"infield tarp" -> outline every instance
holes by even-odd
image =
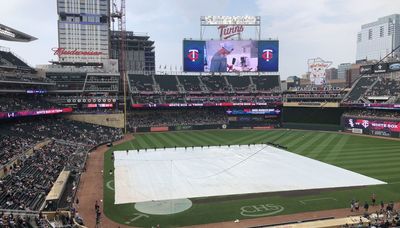
[[[384,182],[347,170],[312,159],[263,144],[258,145],[226,146],[205,147],[157,149],[134,151],[114,151],[115,161],[115,204],[119,204],[163,200],[214,196],[255,193],[344,187],[386,184]]]

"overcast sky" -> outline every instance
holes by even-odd
[[[319,57],[333,62],[333,66],[346,62],[354,62],[356,53],[356,35],[362,25],[376,20],[380,17],[400,12],[400,0],[253,0],[126,0],[127,14],[127,30],[148,33],[155,42],[156,50],[156,67],[165,65],[179,68],[182,64],[182,38],[189,38],[197,39],[200,35],[199,18],[203,15],[249,15],[262,16],[262,38],[278,38],[280,42],[280,72],[283,79],[291,75],[300,75],[307,71],[307,59]],[[29,43],[20,43],[0,41],[0,46],[8,47],[33,66],[40,64],[46,64],[49,60],[56,59],[51,49],[57,46],[57,25],[56,0],[0,0],[0,23],[4,24],[37,37],[36,41]],[[205,33],[207,37],[218,37],[218,32],[216,28],[208,27]]]

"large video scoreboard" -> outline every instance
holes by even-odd
[[[198,40],[183,40],[183,68],[185,72],[279,72],[279,41],[275,40],[210,40],[206,41]]]

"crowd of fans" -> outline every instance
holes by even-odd
[[[160,93],[164,92],[197,93],[221,93],[228,92],[232,93],[239,92],[255,93],[259,92],[274,91],[279,87],[279,77],[275,76],[216,76],[174,75],[129,75],[130,88],[137,93]]]
[[[44,202],[45,198],[61,171],[65,169],[75,173],[78,173],[82,171],[88,150],[100,143],[118,140],[123,136],[120,130],[58,118],[45,118],[32,121],[26,120],[14,123],[3,123],[0,132],[0,160],[3,165],[9,162],[18,156],[18,160],[12,165],[7,168],[3,167],[3,171],[7,174],[0,182],[0,208],[5,209],[28,210],[36,210],[40,209]],[[49,143],[41,148],[34,150],[32,154],[25,153],[26,150],[43,141],[48,141]]]
[[[35,140],[31,138],[22,138],[15,136],[8,135],[3,132],[3,133],[4,134],[0,133],[0,149],[1,147],[0,156],[0,160],[1,164],[0,165],[4,165],[34,146],[35,144]]]
[[[358,103],[360,102],[360,98],[362,98],[367,90],[372,86],[375,81],[376,81],[377,77],[362,77],[355,83],[357,84],[353,85],[353,88],[349,93],[344,99],[343,102],[348,103]]]
[[[7,95],[9,96],[4,96],[0,97],[0,112],[11,112],[29,110],[37,110],[55,108],[61,107],[44,99],[43,97],[39,96],[21,96],[15,97],[11,96]]]
[[[354,110],[345,112],[344,115],[347,116],[354,116],[366,118],[382,118],[387,119],[400,120],[400,112],[396,111],[382,110],[362,109],[356,109]]]
[[[20,228],[28,228],[33,227],[29,224],[35,223],[33,224],[39,225],[42,223],[39,221],[33,221],[37,219],[39,220],[40,219],[35,217],[24,215],[26,216],[19,215],[15,215],[12,213],[8,214],[4,214],[3,211],[0,215],[0,227]]]
[[[289,102],[291,101],[300,102],[309,102],[313,101],[322,102],[337,102],[342,100],[345,95],[345,93],[335,90],[331,90],[333,91],[300,91],[296,92],[284,93],[283,98]]]
[[[225,124],[229,123],[228,122],[228,118],[224,110],[188,110],[170,111],[164,110],[166,111],[150,112],[139,112],[131,113],[128,117],[128,125],[130,129],[134,129],[136,127],[149,127],[172,126],[195,125]]]
[[[377,82],[374,85],[368,92],[367,90],[366,96],[399,96],[400,94],[400,82],[399,80],[395,80],[388,78],[378,78]]]
[[[354,85],[352,89],[343,101],[345,103],[363,103],[367,102],[378,103],[397,103],[400,99],[400,79],[395,79],[380,77],[363,77]]]
[[[397,211],[395,205],[393,201],[391,201],[385,204],[383,201],[377,202],[375,193],[373,193],[371,197],[371,201],[365,201],[362,203],[358,200],[352,198],[350,205],[350,212],[353,213],[362,214],[363,217],[369,220],[369,224],[363,224],[361,217],[359,226],[351,226],[346,224],[341,227],[345,228],[356,227],[380,228],[399,227],[400,225],[400,211]]]

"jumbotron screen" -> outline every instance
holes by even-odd
[[[273,40],[254,41],[252,40],[211,40],[207,41],[189,40],[183,40],[183,69],[187,72],[279,72],[279,41]]]

